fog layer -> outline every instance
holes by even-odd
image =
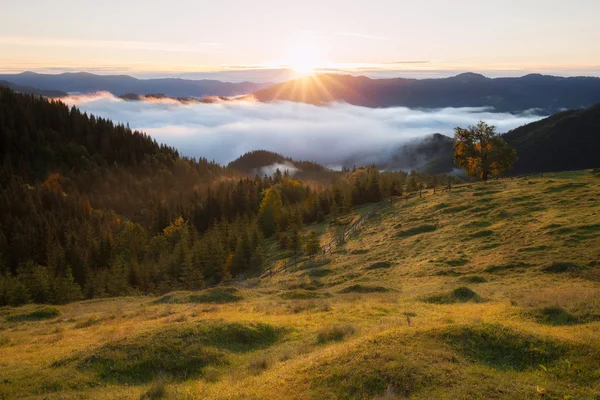
[[[431,110],[417,110],[400,107],[396,108],[373,109],[338,103],[321,107],[292,102],[264,103],[245,101],[226,101],[209,104],[199,103],[182,103],[174,100],[126,101],[104,92],[92,95],[67,97],[60,100],[93,114],[111,119],[116,122],[129,123],[131,128],[147,132],[159,142],[168,144],[178,149],[182,155],[207,158],[225,164],[248,151],[260,149],[273,151],[298,160],[309,160],[328,165],[341,165],[350,157],[364,156],[364,160],[369,162],[384,161],[396,147],[408,141],[434,133],[452,136],[454,127],[471,125],[483,120],[497,127],[499,133],[542,118],[532,114],[514,115],[481,108],[450,108]]]

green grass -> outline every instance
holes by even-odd
[[[600,399],[600,258],[600,203],[588,200],[600,192],[600,180],[590,170],[570,173],[544,174],[544,178],[508,179],[486,184],[472,183],[453,187],[452,192],[423,191],[423,197],[399,202],[365,223],[362,230],[333,254],[268,277],[251,279],[196,292],[178,291],[157,297],[137,296],[89,300],[60,306],[60,316],[29,322],[8,322],[5,317],[28,315],[43,306],[0,307],[0,398],[93,399],[284,399],[513,399]],[[317,230],[325,243],[335,228],[324,223],[306,227],[306,233]],[[267,256],[271,262],[290,254],[275,247]],[[364,207],[343,217],[347,225],[370,208]],[[553,191],[556,186],[580,183],[561,191]]]
[[[5,321],[9,322],[39,321],[42,320],[52,319],[57,317],[61,315],[60,310],[54,307],[44,307],[35,310],[31,312],[22,314],[12,314],[5,317]]]
[[[326,297],[323,293],[318,293],[313,291],[301,290],[294,290],[288,291],[279,295],[283,299],[292,299],[299,300],[314,299]]]
[[[192,294],[182,293],[173,293],[165,295],[153,301],[152,304],[173,304],[196,303],[208,303],[223,304],[241,301],[243,298],[239,289],[232,287],[216,287]]]
[[[461,326],[448,328],[442,335],[446,343],[471,362],[477,362],[494,368],[520,371],[539,368],[539,365],[548,365],[556,361],[565,354],[566,350],[560,343],[520,332],[497,324],[479,324],[470,326]]]
[[[181,379],[201,374],[202,370],[209,365],[223,365],[228,363],[228,352],[245,352],[274,344],[283,334],[283,330],[266,324],[252,324],[228,323],[221,321],[212,321],[168,328],[105,345],[81,360],[78,364],[79,368],[93,370],[102,380],[132,383],[147,382],[160,375],[167,375],[171,377]]]
[[[351,325],[333,325],[320,329],[317,333],[317,343],[324,344],[330,342],[338,342],[343,340],[349,336],[355,333],[356,329]]]

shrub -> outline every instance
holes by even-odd
[[[579,319],[564,309],[560,307],[546,307],[537,311],[535,314],[536,319],[539,323],[557,326],[572,325],[578,323]]]
[[[504,272],[502,271],[517,269],[529,268],[530,267],[534,265],[528,263],[522,262],[513,262],[511,263],[510,263],[494,266],[487,267],[484,271],[484,272],[493,273]]]
[[[444,294],[440,294],[431,296],[424,299],[427,303],[442,304],[462,303],[471,302],[482,302],[482,298],[475,292],[469,288],[462,286],[464,287],[459,287],[448,293]]]
[[[424,233],[432,232],[436,230],[438,228],[434,225],[426,224],[421,226],[420,226],[401,231],[396,234],[396,237],[405,238],[403,237],[408,237]]]
[[[391,263],[386,261],[381,261],[383,262],[377,262],[363,268],[363,269],[367,270],[384,269],[390,268],[392,265]]]
[[[6,322],[29,321],[35,321],[55,318],[61,314],[60,310],[54,307],[43,307],[26,314],[10,315],[5,317]]]
[[[368,286],[357,284],[346,287],[339,292],[342,293],[375,293],[380,292],[378,293],[388,292],[391,290],[390,289],[380,286]]]
[[[473,275],[475,276],[468,276],[461,278],[461,281],[474,284],[483,283],[487,282],[487,279],[481,276]]]
[[[576,264],[568,262],[556,262],[542,268],[542,271],[546,273],[556,273],[575,272],[579,271],[583,268]]]
[[[336,325],[323,328],[317,332],[317,343],[322,344],[329,342],[338,341],[342,341],[348,336],[354,334],[356,330],[353,326],[349,325]]]

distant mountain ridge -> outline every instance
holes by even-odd
[[[488,78],[482,75],[473,73],[465,73],[453,77],[436,79],[408,79],[404,78],[374,79],[362,76],[323,74],[277,84],[253,93],[254,98],[263,102],[286,100],[319,105],[336,101],[340,101],[355,105],[375,108],[400,106],[414,108],[477,107],[492,107],[499,112],[521,113],[530,110],[535,110],[542,114],[554,113],[565,109],[584,108],[600,102],[600,78],[592,77],[561,77],[532,74],[517,78]]]
[[[138,95],[146,95],[160,93],[170,97],[236,96],[243,95],[270,87],[273,83],[262,83],[244,82],[234,83],[215,80],[194,80],[174,78],[154,79],[139,79],[125,75],[98,75],[84,72],[55,74],[40,74],[32,72],[24,72],[19,74],[0,74],[0,80],[4,80],[17,85],[28,86],[44,90],[57,90],[65,92],[87,93],[101,91],[107,91],[117,96],[129,93],[134,93]]]
[[[56,90],[44,90],[35,88],[28,86],[23,86],[17,85],[11,82],[0,80],[0,87],[7,87],[17,92],[25,94],[32,94],[47,97],[64,97],[68,95],[68,93]]]

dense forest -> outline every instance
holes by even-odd
[[[335,172],[323,169],[324,177],[318,182],[297,180],[286,171],[276,170],[272,176],[252,176],[232,167],[224,167],[208,160],[181,157],[175,149],[158,143],[145,134],[53,101],[0,87],[0,305],[17,305],[29,302],[46,303],[64,303],[80,299],[143,293],[161,293],[178,289],[197,289],[260,272],[268,261],[267,246],[275,245],[293,252],[301,251],[305,243],[303,225],[335,218],[353,207],[441,183],[447,177],[403,172],[382,172],[371,166]],[[250,154],[254,166],[261,163],[254,159],[264,153],[263,165],[269,165],[272,155],[266,152]],[[320,169],[311,164],[313,174]]]

